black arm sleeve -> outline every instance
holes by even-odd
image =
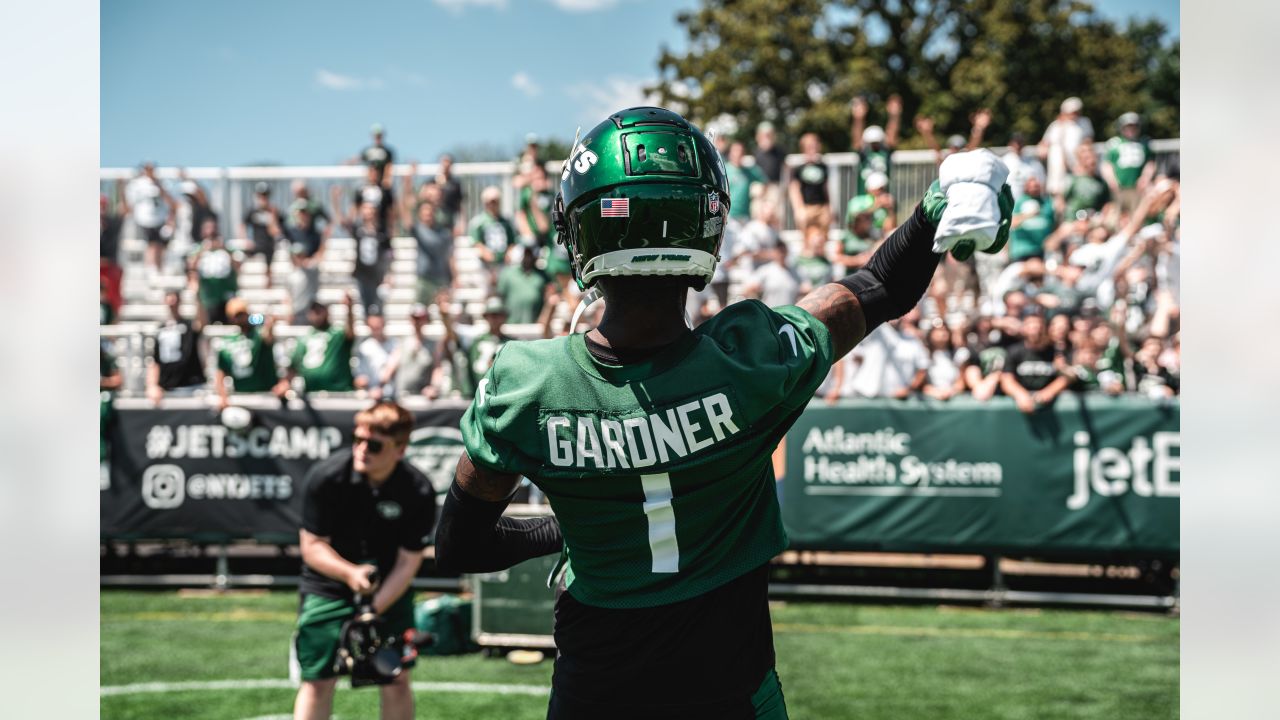
[[[553,516],[523,519],[503,517],[503,513],[510,500],[492,502],[479,499],[465,492],[455,481],[451,486],[445,501],[435,536],[437,569],[447,573],[464,573],[493,572],[509,568],[525,560],[562,551],[563,540],[558,522]]]
[[[909,219],[893,233],[875,253],[865,267],[839,281],[857,296],[863,310],[868,334],[881,323],[904,315],[918,303],[928,288],[942,255],[933,253],[932,247],[936,228],[925,216],[922,205],[918,205]]]

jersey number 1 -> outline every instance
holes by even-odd
[[[673,494],[668,473],[641,475],[645,499],[643,506],[648,525],[648,537],[652,558],[652,573],[677,573],[679,564],[679,554],[672,501]]]

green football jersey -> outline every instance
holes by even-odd
[[[485,333],[473,339],[467,347],[466,355],[470,386],[473,390],[490,370],[499,351],[511,339],[503,334],[496,335],[485,331]]]
[[[832,266],[829,260],[821,256],[814,256],[800,255],[795,259],[794,268],[799,276],[813,288],[818,287],[832,280]]]
[[[196,262],[196,270],[198,277],[198,296],[201,304],[208,308],[221,308],[238,293],[238,280],[230,252],[224,248],[203,251]],[[195,252],[201,252],[198,248]]]
[[[880,150],[864,149],[860,154],[860,161],[856,189],[857,194],[862,194],[866,192],[865,185],[866,179],[874,172],[884,173],[887,177],[891,176],[891,157],[892,151],[887,147],[882,146]]]
[[[325,330],[313,329],[297,340],[290,365],[302,377],[308,392],[322,391],[345,392],[354,390],[354,382],[351,367],[351,356],[354,340],[347,337],[343,329],[334,326]]]
[[[781,522],[771,455],[784,433],[795,421],[829,371],[833,352],[827,327],[795,305],[773,309],[753,300],[735,303],[647,361],[620,366],[604,364],[589,353],[582,334],[548,340],[506,343],[461,421],[465,447],[473,463],[501,472],[523,474],[540,487],[549,499],[565,537],[568,591],[582,603],[611,608],[647,607],[677,602],[705,593],[770,560],[788,544]]]
[[[1144,166],[1151,157],[1151,151],[1146,140],[1129,140],[1121,136],[1116,136],[1107,141],[1105,148],[1105,159],[1113,168],[1119,187],[1127,189],[1136,187]]]
[[[268,391],[279,381],[271,345],[264,342],[260,333],[255,331],[249,336],[238,333],[224,340],[217,356],[217,367],[232,378],[234,391],[242,393]]]
[[[1065,193],[1065,219],[1075,218],[1077,212],[1081,210],[1101,211],[1106,204],[1111,201],[1111,193],[1109,188],[1100,176],[1088,175],[1071,175],[1068,181],[1068,186]]]

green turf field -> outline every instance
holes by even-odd
[[[894,607],[823,603],[776,604],[773,614],[779,669],[791,718],[928,719],[1174,718],[1178,716],[1179,621],[1167,617],[1114,612]],[[175,718],[198,720],[284,717],[291,711],[293,692],[287,685],[287,653],[296,605],[295,593],[183,597],[173,592],[103,591],[101,599],[101,717],[113,720]],[[463,657],[425,658],[414,672],[414,683],[430,683],[416,694],[419,718],[543,718],[552,662],[527,667],[471,654]],[[339,685],[334,716],[348,719],[377,717],[377,690],[355,690]]]

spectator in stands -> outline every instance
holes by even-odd
[[[1022,341],[1009,350],[1001,377],[1001,387],[1004,393],[1013,398],[1018,409],[1024,413],[1030,414],[1043,407],[1051,405],[1058,395],[1070,385],[1071,378],[1061,373],[1055,360],[1055,352],[1046,330],[1043,317],[1037,313],[1031,313],[1022,319]]]
[[[127,206],[123,198],[123,191],[121,183],[115,182],[116,204],[115,212],[112,211],[112,204],[106,195],[100,195],[100,285],[113,316],[118,315],[123,299],[121,292],[122,269],[119,260],[120,238]]]
[[[1091,343],[1087,342],[1076,347],[1064,356],[1070,358],[1070,363],[1064,367],[1062,371],[1070,380],[1069,389],[1081,393],[1085,393],[1103,390],[1096,365],[1099,358],[1097,348]]]
[[[273,227],[272,231],[278,238],[287,240],[294,269],[290,282],[291,305],[293,314],[292,321],[296,325],[305,322],[307,310],[316,299],[320,282],[320,266],[324,257],[326,244],[331,231],[327,213],[307,197],[296,197],[290,208],[290,224],[285,228]],[[319,227],[318,213],[322,215],[324,222],[323,231]]]
[[[234,253],[227,248],[214,218],[205,218],[200,229],[201,243],[191,252],[188,262],[189,285],[196,292],[199,308],[199,316],[210,324],[225,324],[229,321],[225,311],[227,303],[238,293],[238,273],[243,255],[238,251]]]
[[[1105,218],[1113,218],[1113,197],[1107,184],[1099,173],[1096,153],[1090,143],[1083,143],[1077,147],[1075,172],[1069,177],[1064,192],[1054,198],[1055,210],[1065,223],[1074,218],[1086,218],[1092,214],[1100,214]]]
[[[433,302],[439,293],[451,287],[455,276],[453,255],[454,239],[449,227],[439,222],[437,205],[430,201],[423,201],[416,205],[416,214],[412,214],[407,202],[402,204],[402,223],[414,238],[417,244],[416,265],[416,302],[425,305]]]
[[[778,214],[778,206],[770,196],[766,194],[757,199],[752,205],[752,220],[745,225],[737,235],[737,251],[740,255],[750,258],[750,268],[755,268],[767,261],[767,252],[780,242],[781,223]]]
[[[173,234],[173,217],[176,203],[156,178],[154,163],[147,162],[142,165],[140,174],[131,180],[125,190],[125,213],[131,214],[135,227],[147,243],[146,261],[155,273],[162,272],[163,252]]]
[[[853,196],[846,207],[845,223],[848,228],[857,214],[866,211],[871,213],[872,224],[871,237],[877,240],[888,237],[896,227],[896,214],[894,197],[887,190],[888,178],[884,173],[874,172],[867,176],[864,182],[866,193]]]
[[[489,370],[497,353],[505,343],[512,339],[502,331],[509,315],[500,297],[493,296],[486,300],[483,310],[484,326],[464,328],[454,324],[447,302],[439,306],[445,333],[445,353],[449,359],[452,370],[453,392],[463,397],[472,397],[478,383]]]
[[[875,200],[868,195],[860,195],[851,199],[847,209],[846,228],[842,235],[840,242],[836,245],[833,259],[836,265],[843,267],[845,276],[865,265],[870,259],[876,246],[874,221],[875,213]]]
[[[238,296],[227,302],[225,312],[237,330],[235,334],[223,339],[216,360],[214,388],[218,398],[217,405],[220,410],[229,406],[229,392],[242,393],[259,393],[277,390],[278,376],[274,356],[274,317],[250,314],[248,303]]]
[[[543,310],[545,291],[551,281],[545,272],[536,266],[538,250],[535,246],[523,245],[516,251],[521,255],[519,264],[506,266],[498,274],[496,291],[508,313],[508,322],[523,324],[538,322]]]
[[[1141,135],[1141,118],[1136,112],[1125,112],[1117,121],[1119,134],[1109,139],[1105,146],[1105,161],[1102,166],[1101,172],[1119,206],[1119,211],[1124,214],[1132,212],[1155,175],[1156,167],[1147,139]]]
[[[834,281],[834,275],[832,263],[825,255],[825,247],[827,240],[815,227],[805,234],[801,253],[794,262],[794,271],[800,279],[799,295],[802,296],[826,283]]]
[[[308,231],[319,231],[321,222],[327,227],[331,221],[329,214],[321,202],[312,198],[309,188],[304,180],[296,179],[291,184],[291,191],[293,199],[290,205],[291,224],[300,224]],[[308,216],[306,222],[302,223],[300,218],[296,216],[295,208],[303,207],[307,208]]]
[[[798,299],[802,282],[801,278],[788,262],[788,249],[786,243],[780,242],[764,254],[768,261],[756,268],[744,284],[743,293],[746,297],[757,298],[768,307],[777,307],[791,305]],[[811,227],[805,233],[816,236],[823,236],[819,229]]]
[[[751,218],[752,187],[769,182],[758,166],[745,164],[746,157],[744,144],[738,140],[729,144],[725,167],[730,192],[729,217],[729,224],[737,229],[749,222]]]
[[[961,135],[956,134],[948,137],[945,149],[940,147],[934,134],[935,124],[932,118],[925,116],[918,116],[915,120],[915,126],[927,145],[934,150],[936,164],[940,165],[945,158],[953,153],[976,149],[981,146],[986,130],[989,126],[991,118],[991,112],[984,108],[976,112],[971,118],[971,131],[968,139]]]
[[[179,169],[180,185],[180,197],[175,209],[174,232],[168,248],[170,254],[180,258],[186,258],[203,239],[202,230],[206,220],[213,219],[217,225],[218,215],[213,209],[204,188],[194,180],[190,179],[185,169]]]
[[[516,173],[513,179],[513,189],[518,192],[528,185],[532,178],[531,174],[535,166],[545,164],[539,137],[534,133],[527,133],[525,141],[525,146],[516,160]]]
[[[152,363],[147,367],[146,394],[149,400],[158,405],[167,392],[177,396],[188,396],[204,389],[207,383],[201,349],[201,337],[203,325],[198,314],[193,323],[182,317],[180,311],[180,293],[170,290],[165,295],[165,303],[169,311],[169,317],[155,331]]]
[[[1068,177],[1074,170],[1077,147],[1091,141],[1094,136],[1094,130],[1090,120],[1082,115],[1083,104],[1079,97],[1069,97],[1061,103],[1059,116],[1048,126],[1038,146],[1038,155],[1047,167],[1046,190],[1051,195],[1056,195],[1064,191]]]
[[[515,217],[520,237],[532,242],[540,249],[545,249],[551,246],[555,235],[550,216],[555,193],[544,165],[534,164],[528,174],[528,183],[519,191],[518,211]]]
[[[283,227],[285,223],[281,211],[270,199],[270,184],[261,181],[254,184],[253,205],[245,212],[240,229],[241,235],[250,241],[250,245],[246,252],[247,255],[261,255],[267,264],[266,281],[266,288],[273,288],[273,279],[270,266],[275,252],[277,235],[272,232],[273,227]]]
[[[103,393],[104,400],[108,397],[107,392],[120,389],[123,385],[123,375],[119,369],[115,358],[107,349],[105,345],[100,344],[100,389]]]
[[[441,196],[438,205],[439,220],[451,235],[461,234],[465,231],[462,226],[464,193],[461,184],[452,173],[454,161],[452,155],[444,154],[439,157],[439,170],[434,179],[434,185],[440,189]]]
[[[1133,353],[1133,367],[1136,380],[1136,391],[1140,394],[1155,399],[1165,399],[1175,397],[1178,389],[1178,377],[1167,367],[1159,361],[1165,349],[1163,339],[1149,334],[1142,341],[1137,350]]]
[[[833,392],[846,396],[870,398],[906,398],[922,389],[927,379],[929,356],[924,345],[910,327],[918,321],[920,313],[917,307],[902,317],[879,326],[852,350],[849,362],[835,363]],[[853,376],[846,382],[846,375],[851,372]]]
[[[355,351],[357,368],[354,384],[357,389],[368,391],[369,397],[375,400],[396,398],[396,387],[393,381],[399,366],[399,341],[386,335],[385,328],[385,318],[379,314],[366,315],[365,322],[369,330],[369,335],[360,341]]]
[[[756,147],[753,156],[756,166],[764,176],[766,182],[776,187],[780,185],[785,162],[786,154],[777,144],[776,130],[771,122],[765,121],[757,126],[755,135]]]
[[[307,311],[310,330],[298,339],[284,377],[276,387],[277,394],[283,395],[293,383],[295,378],[301,377],[306,392],[350,392],[354,390],[354,380],[351,364],[355,336],[354,313],[354,297],[349,291],[344,298],[346,317],[343,328],[331,327],[328,306],[318,302],[313,303]]]
[[[392,255],[391,239],[385,228],[385,224],[379,222],[378,208],[370,202],[363,202],[344,223],[345,230],[355,241],[356,253],[353,277],[356,282],[361,304],[366,316],[382,314],[382,303],[379,290],[391,265]]]
[[[1039,160],[1034,157],[1025,155],[1026,139],[1024,134],[1020,132],[1013,132],[1009,140],[1009,152],[1002,156],[1002,160],[1009,169],[1008,183],[1016,201],[1022,196],[1027,179],[1033,175],[1039,178],[1042,186],[1045,180],[1045,170]]]
[[[897,144],[902,106],[901,98],[895,94],[889,97],[886,103],[888,121],[884,129],[874,124],[864,129],[869,107],[864,97],[855,97],[851,103],[852,126],[851,131],[852,146],[859,158],[856,194],[868,193],[867,181],[872,174],[877,173],[882,174],[887,179],[892,172],[891,155]]]
[[[117,318],[117,314],[111,302],[109,290],[106,281],[100,278],[100,325],[107,325],[114,324]]]
[[[818,227],[825,234],[829,230],[831,221],[831,203],[828,187],[829,170],[821,154],[821,141],[815,133],[807,133],[800,138],[800,146],[803,156],[801,164],[790,181],[789,194],[793,212],[798,229],[805,233],[810,227]]]
[[[468,232],[475,244],[478,253],[489,268],[491,274],[496,276],[497,268],[505,263],[507,250],[517,243],[517,234],[511,222],[500,213],[501,191],[497,186],[489,186],[484,189],[481,196],[484,209],[470,221]]]
[[[961,368],[961,373],[965,386],[976,400],[985,401],[994,396],[999,387],[1001,374],[1007,350],[999,344],[1004,335],[995,327],[991,316],[981,315],[962,333],[962,343],[957,349],[955,357]]]
[[[1010,260],[1016,262],[1031,257],[1043,257],[1045,240],[1055,228],[1053,205],[1049,198],[1045,197],[1043,187],[1035,176],[1028,178],[1024,190],[1024,194],[1015,204],[1012,217],[1009,246]]]
[[[380,171],[373,166],[368,166],[363,183],[352,194],[351,214],[358,213],[358,208],[365,203],[374,206],[378,232],[392,233],[392,213],[394,206],[394,196],[390,187],[384,187],[380,179]],[[341,215],[340,206],[340,190],[335,184],[331,189],[331,204],[337,214]],[[352,218],[348,217],[347,222],[351,222]]]
[[[929,363],[924,384],[921,390],[923,394],[936,400],[945,401],[965,391],[965,383],[956,351],[952,346],[951,333],[941,319],[937,319],[926,335],[925,344],[929,357]]]
[[[429,322],[428,305],[416,303],[410,310],[412,333],[400,341],[398,369],[394,379],[396,396],[402,399],[420,394],[430,400],[438,397],[443,374],[439,355],[441,344],[428,338],[425,332]],[[445,295],[435,300],[442,307],[447,304],[449,298]]]
[[[384,143],[384,129],[380,124],[374,123],[370,129],[372,143],[363,149],[356,161],[364,164],[376,173],[370,175],[374,182],[390,190],[392,182],[391,170],[394,163],[394,150]]]

